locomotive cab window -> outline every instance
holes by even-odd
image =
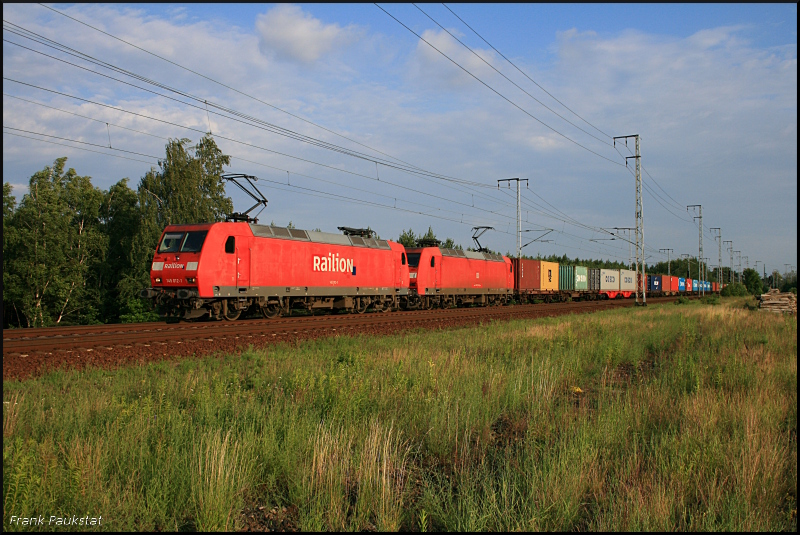
[[[420,259],[421,253],[409,252],[407,256],[408,258],[408,263],[410,267],[414,267],[414,268],[418,267]]]
[[[181,252],[200,252],[201,250],[208,231],[205,230],[201,231],[193,231],[187,232],[181,247]]]
[[[435,267],[435,257],[432,256],[431,259],[430,265],[431,267]]]
[[[157,252],[164,253],[191,252],[200,252],[207,234],[206,230],[200,231],[178,232],[170,232],[165,234],[159,247]]]
[[[229,236],[226,241],[225,246],[225,252],[229,254],[233,254],[235,251],[235,237],[233,236]]]
[[[406,258],[405,253],[401,253],[401,263],[402,265],[406,265]]]
[[[513,264],[509,264],[509,270],[512,274],[513,272]]]
[[[162,253],[179,252],[180,250],[180,246],[184,236],[184,232],[167,232],[164,236],[158,249],[158,252]]]

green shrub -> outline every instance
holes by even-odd
[[[747,289],[744,284],[736,282],[737,283],[730,284],[724,287],[721,292],[721,296],[726,297],[742,297],[750,295]]]
[[[689,298],[685,296],[679,296],[675,302],[676,305],[683,305],[688,304],[691,302]]]
[[[132,299],[127,302],[120,317],[121,323],[134,323],[159,321],[160,317],[158,313],[149,309],[149,304],[144,303],[141,299]]]

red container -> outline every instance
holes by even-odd
[[[712,291],[714,292],[718,292],[719,290],[719,284],[716,282],[712,282]]]
[[[693,279],[686,278],[685,281],[685,288],[686,293],[692,293],[693,281]]]
[[[675,294],[679,292],[679,277],[675,276],[668,276],[669,282],[669,292]],[[668,286],[664,285],[665,289]]]
[[[407,248],[410,267],[410,288],[422,296],[449,296],[510,295],[513,290],[513,273],[511,261],[507,258],[499,255],[458,250],[442,249],[438,247]]]
[[[545,261],[513,258],[511,260],[514,267],[514,271],[515,289],[521,292],[537,291],[554,292],[559,291],[559,264]]]

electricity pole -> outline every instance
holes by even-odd
[[[733,254],[732,243],[734,242],[726,240],[726,241],[723,242],[730,245],[726,250],[730,252],[730,266],[729,281],[732,285],[733,281]]]
[[[688,277],[686,278],[691,278],[690,269],[690,261],[691,255],[687,254],[681,254],[681,258],[686,258],[687,260]]]
[[[702,209],[702,205],[687,205],[687,213],[690,208],[699,208],[699,216],[694,217],[693,219],[699,219],[699,244],[698,267],[699,267],[698,274],[699,279],[704,279],[702,264],[703,254],[703,232]],[[700,293],[704,294],[704,284],[703,287]]]
[[[738,257],[737,262],[737,267],[739,271],[739,281],[741,284],[741,251],[733,251],[733,253],[737,254]]]
[[[671,270],[670,253],[674,251],[671,249],[659,249],[660,252],[666,251],[667,252],[668,260],[668,276],[671,276]]]
[[[720,283],[722,283],[722,268],[721,259],[722,245],[721,232],[721,228],[710,228],[711,231],[717,231],[714,238],[719,241],[719,258],[718,262],[719,274],[717,278],[718,286],[718,291],[721,291]]]
[[[508,182],[508,186],[510,187],[510,181],[516,181],[517,189],[517,230],[516,234],[517,240],[517,259],[521,258],[521,231],[521,207],[520,200],[521,202],[520,189],[520,181],[525,181],[527,187],[528,183],[528,179],[513,178],[509,179],[502,179],[498,180],[498,190],[501,182]]]
[[[641,279],[636,282],[636,304],[646,306],[646,284],[645,261],[644,242],[643,219],[642,186],[641,173],[640,136],[636,135],[618,136],[613,138],[614,147],[617,139],[625,139],[626,147],[628,138],[635,138],[635,152],[634,156],[625,157],[626,165],[629,158],[635,158],[635,179],[636,201],[635,219],[636,223],[636,273],[638,279],[639,273],[639,266],[641,263]],[[639,300],[639,289],[640,281],[642,286],[642,300],[640,304]]]

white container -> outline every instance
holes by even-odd
[[[620,270],[620,291],[636,291],[636,272],[632,270]]]
[[[605,269],[600,269],[600,290],[620,291],[620,275],[619,270]]]

